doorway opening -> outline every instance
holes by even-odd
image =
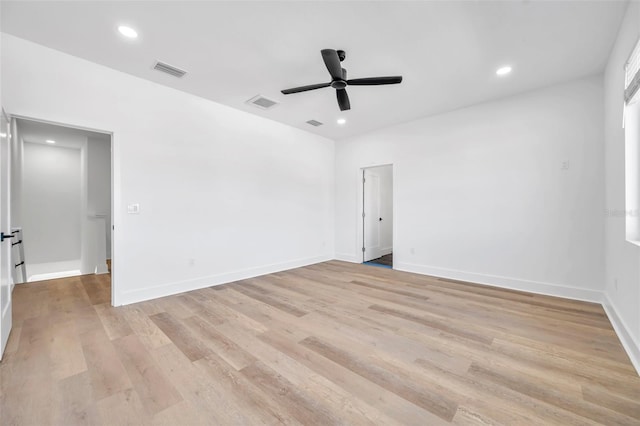
[[[11,185],[11,228],[19,233],[21,242],[20,251],[13,251],[12,258],[23,265],[13,270],[13,282],[17,284],[80,276],[90,297],[98,292],[106,302],[112,299],[111,279],[112,241],[112,134],[52,123],[23,117],[13,117],[13,123]]]
[[[369,167],[361,169],[362,187],[362,210],[361,221],[362,263],[368,265],[387,268],[393,268],[393,165],[383,165],[381,166]]]

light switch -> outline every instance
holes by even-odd
[[[129,204],[127,207],[127,213],[130,214],[139,214],[140,212],[140,208],[139,204],[135,203],[137,204]]]

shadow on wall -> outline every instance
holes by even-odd
[[[23,119],[16,119],[17,132],[12,183],[13,203],[12,228],[22,227],[27,278],[19,276],[14,277],[15,282],[34,281],[84,274],[108,272],[106,261],[110,258],[111,244],[111,135],[76,129]]]

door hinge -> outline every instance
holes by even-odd
[[[365,252],[365,247],[362,247],[362,252]]]
[[[363,212],[362,215],[363,219],[365,216],[365,212]]]

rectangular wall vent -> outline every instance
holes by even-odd
[[[317,127],[322,125],[324,124],[316,120],[310,120],[305,122],[313,126]]]
[[[161,72],[180,78],[184,76],[187,72],[186,71],[165,63],[158,61],[157,60],[153,68]]]
[[[246,103],[250,104],[262,109],[269,109],[279,104],[277,102],[267,98],[260,95],[258,95],[248,100]]]

